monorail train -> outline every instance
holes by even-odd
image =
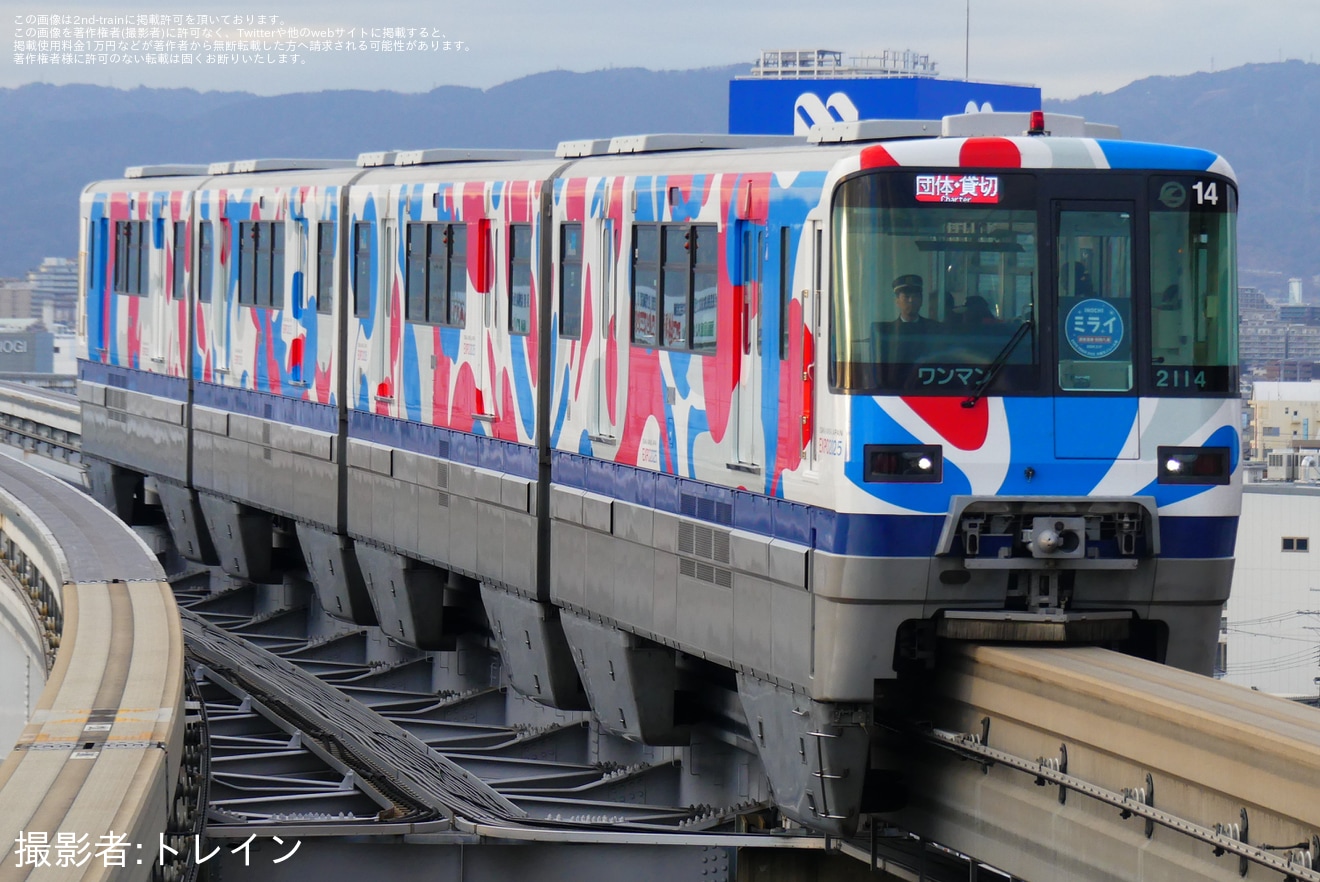
[[[805,825],[848,831],[863,806],[871,724],[901,672],[926,664],[941,638],[1097,641],[1209,674],[1231,575],[1240,494],[1234,177],[1226,161],[1204,150],[1121,141],[1114,129],[1067,116],[979,113],[930,122],[874,121],[818,127],[808,139],[662,135],[563,143],[556,153],[450,149],[368,154],[353,162],[263,160],[198,167],[143,167],[86,188],[81,205],[80,390],[84,449],[97,495],[123,513],[153,484],[180,550],[243,579],[268,580],[276,549],[298,547],[324,609],[420,649],[452,648],[463,598],[481,612],[514,688],[556,708],[592,708],[602,727],[647,744],[684,744],[691,734],[679,673],[693,663],[728,678],[781,810]]]

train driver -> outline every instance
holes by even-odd
[[[897,317],[891,321],[874,323],[872,327],[872,344],[874,348],[874,361],[881,364],[912,363],[918,360],[924,348],[920,338],[937,331],[939,323],[921,314],[924,296],[924,285],[922,277],[916,274],[902,274],[895,278],[893,285],[897,313]]]
[[[932,331],[937,322],[920,314],[924,296],[924,286],[922,276],[915,274],[903,274],[894,279],[893,287],[898,315],[893,322],[888,323],[893,331],[901,334],[922,333]]]

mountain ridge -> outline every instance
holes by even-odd
[[[0,120],[6,121],[6,148],[0,159],[0,276],[20,276],[44,257],[71,253],[76,247],[78,194],[88,181],[119,176],[127,165],[198,163],[260,156],[351,157],[370,150],[440,147],[552,148],[558,141],[644,132],[726,132],[729,79],[747,68],[737,65],[680,71],[615,68],[593,72],[545,71],[485,89],[445,85],[424,93],[333,91],[266,96],[237,92],[34,84],[0,91]],[[1043,102],[1046,109],[1119,125],[1126,138],[1202,147],[1223,154],[1237,172],[1241,189],[1240,250],[1243,281],[1282,294],[1289,277],[1305,278],[1308,289],[1320,287],[1320,192],[1315,142],[1320,139],[1320,65],[1291,61],[1174,77],[1148,77],[1111,92]]]

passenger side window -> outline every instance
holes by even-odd
[[[466,299],[467,281],[466,258],[466,225],[447,223],[408,223],[406,229],[405,319],[412,323],[464,326],[466,321]]]
[[[284,222],[239,222],[240,243],[238,267],[238,303],[251,306],[280,309],[284,307]]]
[[[316,290],[317,312],[321,314],[331,314],[333,310],[333,294],[335,279],[336,226],[335,222],[323,222],[318,225],[317,254],[317,286]]]
[[[559,287],[560,299],[560,337],[581,338],[582,329],[582,225],[578,223],[566,223],[561,226]]]
[[[174,300],[181,300],[185,297],[186,276],[185,272],[188,242],[187,231],[188,225],[186,221],[176,221],[173,225],[172,274],[172,296]]]
[[[532,318],[531,300],[532,256],[532,229],[530,224],[515,224],[510,226],[508,238],[509,246],[508,265],[509,305],[509,332],[515,335],[526,335],[530,333]]]
[[[370,316],[372,289],[372,222],[356,222],[354,228],[354,316],[360,318]]]
[[[214,261],[214,226],[212,221],[204,221],[200,223],[199,235],[197,271],[198,275],[198,296],[199,302],[208,303],[212,301]]]
[[[149,246],[147,239],[149,224],[145,221],[117,221],[115,225],[115,263],[112,289],[117,293],[146,296],[149,282],[148,258]]]
[[[632,268],[633,344],[705,353],[716,350],[718,323],[718,241],[716,224],[680,224],[635,225]]]

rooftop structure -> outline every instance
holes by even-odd
[[[750,72],[740,79],[817,79],[822,78],[835,79],[891,77],[938,77],[937,64],[931,61],[929,55],[907,50],[884,50],[878,54],[850,56],[845,63],[843,52],[829,49],[801,49],[797,50],[764,50]]]

